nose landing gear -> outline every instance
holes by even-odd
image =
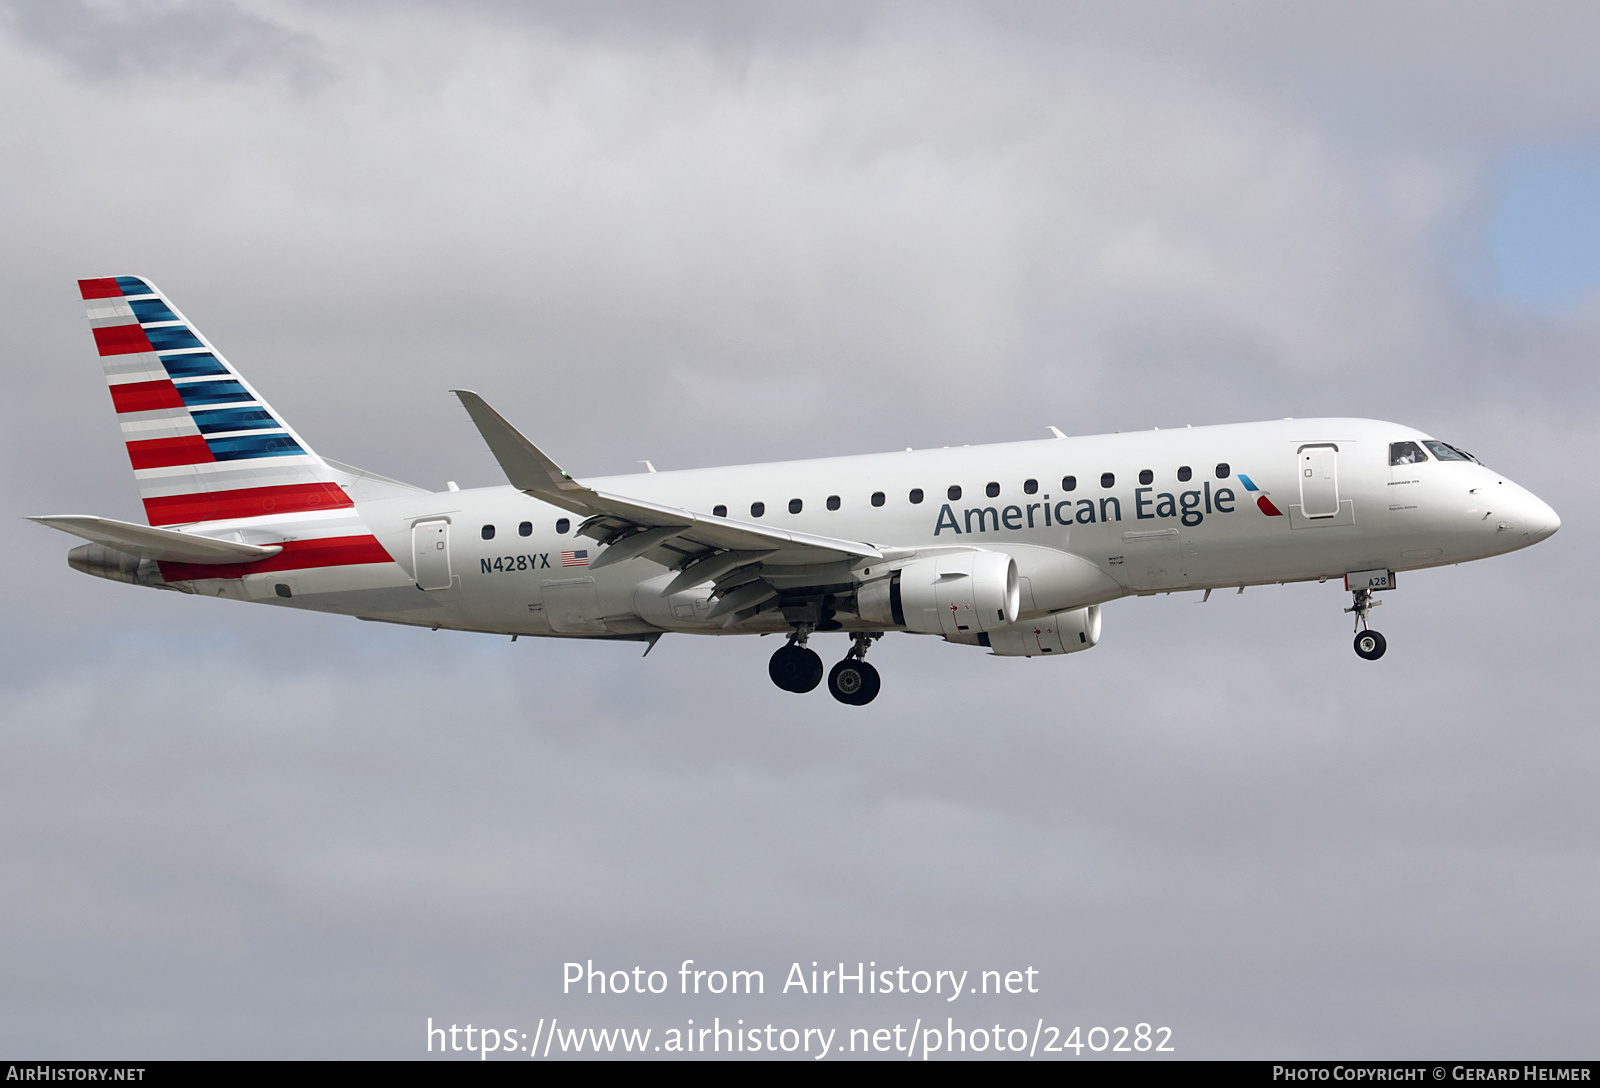
[[[1383,635],[1367,628],[1368,616],[1371,608],[1381,605],[1382,601],[1373,601],[1371,589],[1359,588],[1353,590],[1354,600],[1353,606],[1344,610],[1348,613],[1355,613],[1357,630],[1354,642],[1354,648],[1357,655],[1366,660],[1376,660],[1382,657],[1386,650],[1386,640]]]

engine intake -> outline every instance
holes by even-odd
[[[901,627],[911,631],[957,637],[971,637],[974,633],[1003,627],[1016,621],[1020,606],[1018,574],[1014,559],[1002,553],[977,550],[944,554],[916,561],[882,578],[858,588],[858,615],[869,622]]]

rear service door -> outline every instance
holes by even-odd
[[[441,519],[418,522],[413,528],[413,558],[416,583],[420,589],[429,591],[449,589],[452,585],[452,578],[449,545],[449,521]]]
[[[1299,453],[1299,474],[1302,512],[1306,518],[1335,517],[1339,512],[1339,499],[1337,473],[1337,446],[1330,444],[1301,446]]]

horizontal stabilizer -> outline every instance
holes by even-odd
[[[261,546],[215,539],[174,530],[158,528],[89,515],[30,516],[30,520],[127,553],[151,560],[206,565],[234,564],[270,558],[283,550],[282,546]]]

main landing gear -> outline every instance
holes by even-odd
[[[881,631],[855,634],[854,645],[846,657],[828,672],[828,690],[837,700],[848,705],[864,705],[871,702],[879,693],[881,682],[878,671],[863,659],[872,641],[882,636]],[[775,652],[769,662],[769,676],[779,689],[797,693],[810,692],[821,682],[824,670],[821,658],[805,645],[811,631],[800,627],[791,637],[788,643]]]
[[[867,705],[879,694],[881,683],[878,671],[863,659],[874,638],[881,637],[881,633],[856,634],[854,645],[846,657],[834,666],[828,676],[828,690],[837,700],[848,705]]]
[[[798,634],[774,653],[769,662],[769,675],[775,685],[783,690],[798,693],[805,693],[814,689],[820,682],[825,672],[821,657],[804,645],[806,635]]]
[[[1353,606],[1344,611],[1356,614],[1357,632],[1354,641],[1354,648],[1357,655],[1366,660],[1376,660],[1382,657],[1386,650],[1386,639],[1378,632],[1367,629],[1368,615],[1371,609],[1383,603],[1372,599],[1372,589],[1353,589],[1354,601]]]

